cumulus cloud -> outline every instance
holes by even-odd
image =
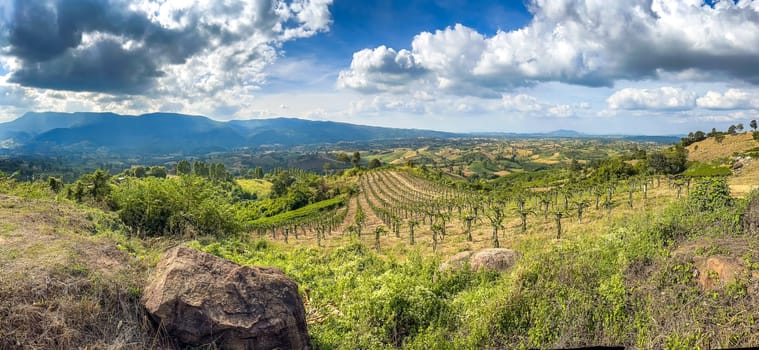
[[[504,95],[502,99],[505,109],[514,111],[525,112],[536,112],[544,110],[544,105],[540,103],[537,99],[531,96],[524,94],[519,94],[517,95]]]
[[[643,109],[674,110],[681,110],[693,108],[695,106],[696,94],[681,88],[669,87],[662,87],[654,89],[645,89],[627,88],[616,91],[606,101],[610,109],[638,110]]]
[[[426,70],[417,64],[415,57],[407,50],[401,50],[397,52],[393,49],[382,46],[372,49],[365,49],[354,53],[350,70],[340,72],[337,86],[372,92],[383,90],[391,90],[396,86],[402,86],[424,74]]]
[[[723,93],[712,91],[708,91],[704,96],[700,97],[696,101],[698,107],[716,110],[727,110],[759,108],[759,93],[745,91],[740,89],[729,89]]]
[[[333,0],[240,0],[218,1],[197,0],[181,1],[137,0],[11,0],[0,6],[0,55],[16,60],[19,66],[11,71],[10,81],[25,86],[59,90],[138,94],[215,93],[222,89],[236,86],[255,87],[264,81],[264,68],[277,58],[279,45],[284,41],[311,36],[318,32],[328,30],[331,20],[328,7]]]
[[[423,32],[413,38],[410,53],[416,65],[429,72],[423,76],[405,75],[403,81],[409,86],[420,84],[430,89],[442,89],[456,94],[499,97],[501,93],[517,87],[552,81],[589,86],[612,86],[617,80],[637,80],[676,75],[698,76],[704,78],[719,76],[759,84],[759,67],[755,64],[759,58],[759,1],[651,0],[609,1],[581,0],[532,0],[528,6],[534,17],[526,27],[512,31],[500,31],[489,37],[460,24],[433,33]],[[375,82],[374,77],[384,77],[384,68],[376,65],[373,74],[363,74],[365,55],[355,55],[350,69],[340,73],[338,86],[360,89],[389,90],[380,78]],[[350,81],[355,75],[363,77],[359,85]],[[388,66],[388,72],[396,67]]]

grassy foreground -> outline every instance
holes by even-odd
[[[440,272],[437,267],[451,252],[437,255],[419,246],[400,244],[376,252],[364,242],[345,237],[345,245],[326,249],[254,238],[250,236],[197,238],[188,244],[241,264],[278,266],[297,281],[304,297],[313,345],[319,349],[359,349],[403,348],[412,349],[552,348],[592,345],[622,345],[634,348],[679,349],[751,346],[759,344],[758,295],[759,248],[756,237],[743,231],[740,218],[749,202],[756,204],[757,192],[740,201],[729,198],[723,184],[707,181],[695,187],[686,199],[662,203],[592,226],[592,232],[567,235],[558,241],[549,235],[527,234],[508,240],[523,256],[507,274],[462,271]],[[168,339],[154,332],[138,302],[142,287],[162,251],[183,239],[132,239],[113,213],[54,200],[48,189],[30,184],[6,184],[0,206],[0,348],[173,348]],[[698,282],[699,272],[711,279],[720,278],[699,270],[699,260],[718,256],[738,259],[744,268],[735,279],[718,288],[703,288]]]
[[[344,349],[401,347],[410,349],[549,348],[594,345],[622,345],[635,348],[669,348],[680,349],[747,346],[759,344],[759,327],[755,319],[759,306],[756,299],[757,281],[751,274],[759,267],[759,252],[755,238],[742,233],[738,219],[745,203],[698,209],[698,202],[683,201],[613,221],[594,239],[576,236],[561,240],[524,240],[516,248],[524,255],[512,271],[502,275],[484,272],[438,272],[441,257],[424,255],[414,248],[398,247],[379,254],[357,241],[329,251],[262,241],[247,242],[236,239],[194,241],[193,246],[241,264],[278,266],[298,282],[305,297],[311,334],[315,347]],[[705,290],[696,282],[696,260],[714,255],[739,257],[747,268],[738,278],[721,288]]]

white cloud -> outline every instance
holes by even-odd
[[[523,112],[538,112],[544,110],[544,105],[537,101],[537,99],[531,96],[524,94],[519,94],[517,95],[504,95],[502,99],[504,107],[508,110]]]
[[[416,64],[430,73],[423,76],[406,76],[397,83],[405,83],[407,88],[441,89],[454,94],[493,97],[517,87],[552,81],[591,86],[610,86],[619,80],[654,79],[663,75],[706,79],[727,77],[759,84],[759,44],[759,3],[750,0],[718,1],[710,6],[699,0],[640,0],[618,1],[576,0],[533,0],[528,4],[534,18],[526,27],[509,32],[501,31],[490,37],[459,24],[433,33],[424,31],[413,38],[410,53]],[[388,86],[381,79],[374,81],[375,77],[383,78],[379,66],[373,75],[362,74],[362,55],[355,56],[351,69],[341,72],[337,85],[349,88],[399,91],[399,85]],[[361,76],[360,85],[349,80],[356,76]]]
[[[572,108],[568,105],[555,105],[557,106],[553,106],[548,109],[548,114],[551,116],[563,118],[569,117],[573,115],[573,112]]]
[[[739,89],[729,89],[723,93],[713,91],[709,91],[703,96],[697,99],[696,102],[699,107],[707,109],[720,110],[748,109],[755,108],[759,108],[759,93],[746,91]]]
[[[284,42],[312,36],[320,32],[328,31],[332,21],[329,10],[332,0],[227,0],[223,1],[193,0],[182,1],[140,0],[131,1],[109,0],[103,6],[108,16],[131,20],[122,25],[104,27],[106,31],[85,31],[81,33],[83,40],[64,50],[51,60],[32,64],[28,56],[13,55],[21,51],[11,46],[6,36],[13,34],[3,28],[20,23],[6,5],[0,5],[0,75],[5,74],[0,86],[5,91],[11,85],[33,101],[29,109],[44,110],[107,110],[124,113],[140,113],[168,106],[183,112],[227,118],[239,111],[249,110],[254,96],[267,81],[269,67],[282,55],[281,47]],[[98,57],[98,55],[84,55],[99,44],[114,42],[123,53],[146,52],[138,58],[148,60],[145,66],[155,70],[141,78],[146,83],[122,88],[106,75],[79,75],[73,79],[66,77],[57,86],[43,86],[21,80],[13,81],[13,77],[19,78],[18,73],[35,74],[40,72],[28,68],[64,58],[73,62],[80,57]],[[46,8],[53,12],[38,15],[62,16],[81,13],[76,11],[59,11],[64,6],[77,6],[67,2],[54,3],[50,2]],[[51,103],[47,93],[48,89],[60,89],[67,103]],[[108,90],[98,90],[98,84],[76,84],[91,78],[102,80],[114,85]],[[130,25],[148,28],[143,36],[129,36],[118,31],[127,32]],[[97,62],[106,68],[118,70],[127,65],[116,62]],[[71,17],[66,20],[94,23],[97,19]],[[125,74],[124,83],[131,84],[133,75]],[[111,100],[107,103],[93,103],[107,97]],[[54,78],[59,70],[47,69]],[[43,79],[37,79],[40,84],[51,84]],[[0,101],[3,105],[10,105],[7,99]],[[49,40],[59,40],[53,35],[48,35]],[[51,30],[64,31],[54,25]],[[66,57],[69,52],[82,53]],[[95,90],[95,92],[75,92],[82,90]],[[32,1],[24,5],[34,6]]]
[[[641,109],[675,110],[689,109],[695,107],[696,94],[685,90],[681,88],[669,87],[661,87],[654,89],[645,89],[627,88],[619,90],[607,98],[607,103],[610,109],[615,109],[636,110]]]
[[[407,50],[401,50],[397,52],[393,49],[382,46],[372,49],[365,49],[354,53],[350,70],[341,71],[338,80],[338,87],[349,88],[365,91],[392,91],[395,87],[402,86],[422,75],[425,71],[417,62],[416,58]]]

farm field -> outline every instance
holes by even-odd
[[[0,227],[5,285],[38,288],[46,281],[93,283],[105,279],[116,288],[97,302],[105,309],[119,303],[138,303],[142,283],[168,246],[186,245],[243,265],[279,267],[298,284],[303,299],[312,347],[323,349],[386,348],[558,348],[597,345],[620,345],[632,348],[738,347],[759,343],[759,329],[750,316],[759,311],[759,247],[756,242],[756,162],[746,161],[739,171],[724,158],[689,162],[684,148],[601,140],[460,140],[442,148],[436,140],[423,147],[356,150],[337,148],[319,155],[338,164],[348,157],[353,168],[327,167],[318,172],[279,168],[265,173],[245,171],[239,177],[221,163],[195,161],[188,167],[169,170],[166,179],[157,168],[145,174],[132,168],[113,176],[99,169],[72,182],[0,180],[5,225]],[[103,338],[100,345],[143,344],[155,338],[163,349],[177,346],[167,337],[133,322],[144,316],[138,307],[121,310],[132,332],[122,338]],[[45,308],[47,317],[64,317],[52,305],[72,306],[77,297],[93,299],[90,289],[75,295],[47,294],[42,302],[18,298],[0,307],[6,313],[18,307]],[[8,340],[26,344],[48,344],[53,339],[29,326],[25,330],[0,327]],[[75,269],[42,266],[32,285],[18,283],[22,271],[35,265],[33,255],[52,262],[78,261]],[[474,255],[497,252],[508,259],[491,266],[475,261]],[[87,332],[81,320],[72,319],[56,332]],[[471,169],[480,166],[511,169],[481,176]],[[37,239],[51,241],[49,251],[23,243]],[[31,232],[18,223],[24,216],[40,223]],[[396,151],[412,158],[386,163]],[[70,337],[72,347],[94,343],[87,336],[80,343]],[[111,276],[96,264],[107,261]],[[386,154],[377,167],[373,154]],[[676,168],[681,174],[661,173]],[[6,293],[21,293],[9,286]],[[127,274],[133,283],[122,282]]]

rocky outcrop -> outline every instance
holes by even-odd
[[[517,252],[513,250],[504,248],[491,248],[481,250],[473,254],[470,260],[470,265],[473,270],[489,270],[502,272],[508,269],[514,265],[519,256]]]
[[[741,262],[737,258],[717,255],[704,258],[698,258],[694,259],[697,273],[695,275],[697,282],[702,289],[707,290],[720,289],[726,285],[733,283],[744,274],[746,270]]]
[[[309,349],[304,306],[295,283],[277,268],[241,266],[206,253],[180,246],[169,250],[158,264],[156,271],[143,296],[143,304],[153,319],[171,336],[181,343],[192,346],[212,344],[223,349]]]
[[[746,157],[737,157],[733,159],[733,162],[730,168],[733,172],[738,173],[744,168],[748,166],[752,161],[752,157],[748,156]]]
[[[460,252],[449,259],[440,266],[440,271],[453,270],[461,269],[468,264],[472,271],[487,270],[501,272],[508,270],[515,264],[519,257],[519,253],[513,250],[504,248],[488,248],[476,252],[468,251]]]

